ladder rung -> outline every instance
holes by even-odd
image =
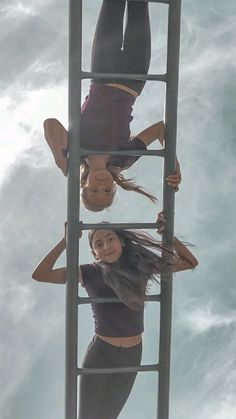
[[[165,82],[167,81],[167,74],[139,74],[119,73],[101,73],[93,72],[81,71],[80,74],[80,78],[83,79],[89,79],[93,78],[98,79],[115,79],[134,80],[149,80]]]
[[[113,297],[103,297],[98,298],[82,297],[78,297],[78,304],[80,305],[94,303],[121,303],[121,301],[119,298]],[[160,294],[156,295],[152,295],[146,296],[145,301],[160,301]]]
[[[157,224],[155,223],[100,223],[94,224],[96,223],[91,224],[80,222],[79,225],[79,231],[83,230],[98,229],[109,230],[114,228],[115,229],[127,229],[125,230],[132,229],[157,229]]]
[[[158,150],[115,150],[105,150],[107,151],[99,150],[93,150],[89,149],[81,148],[81,156],[88,155],[109,155],[128,156],[160,156],[164,157],[164,149]]]
[[[168,4],[172,1],[170,0],[147,0],[147,2],[154,3],[161,3]],[[143,0],[128,0],[131,1],[138,1],[143,2]]]
[[[159,364],[153,364],[149,365],[143,365],[130,367],[114,368],[77,368],[77,374],[80,375],[102,374],[122,373],[131,372],[140,372],[155,371],[159,371]]]

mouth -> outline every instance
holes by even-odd
[[[105,257],[109,257],[115,254],[116,252],[117,251],[112,251],[110,252],[105,254]]]

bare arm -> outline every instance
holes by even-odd
[[[163,121],[159,121],[161,122],[156,123],[149,127],[144,130],[137,135],[135,136],[137,137],[141,140],[143,141],[146,146],[146,147],[152,143],[153,143],[157,138],[162,146],[164,142],[164,123]]]
[[[165,126],[163,121],[161,121],[151,126],[139,133],[136,137],[137,137],[141,140],[142,140],[146,147],[152,143],[153,143],[157,138],[162,146],[163,146],[164,142],[164,134]],[[176,171],[174,175],[169,175],[166,179],[168,185],[172,187],[173,191],[178,191],[178,185],[180,184],[181,180],[181,174],[180,165],[176,156]]]
[[[177,257],[173,256],[173,271],[175,272],[182,271],[195,268],[198,264],[198,262],[191,252],[188,247],[187,247],[176,237],[174,237],[173,244],[174,251],[176,252],[176,256]],[[165,225],[166,221],[164,217],[164,213],[162,210],[158,215],[158,217],[156,221],[157,223],[158,230],[157,230],[159,234],[162,234],[165,229]]]
[[[32,274],[32,278],[38,281],[42,282],[58,284],[64,284],[66,281],[66,269],[65,267],[53,269],[53,267],[59,257],[66,248],[66,240],[67,239],[63,238],[44,258],[35,269]],[[79,282],[81,279],[81,272],[79,268]]]
[[[65,176],[67,175],[67,157],[62,153],[67,149],[68,143],[68,134],[66,130],[62,124],[58,120],[54,118],[50,118],[44,121],[44,135],[47,142],[53,154],[55,161],[57,165],[62,171]]]
[[[197,260],[190,251],[180,240],[175,237],[173,243],[174,249],[179,257],[180,258],[174,258],[174,266],[173,271],[176,272],[195,268],[198,264]]]

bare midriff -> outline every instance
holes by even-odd
[[[138,335],[129,337],[110,337],[104,336],[97,334],[98,337],[105,342],[117,347],[122,347],[126,348],[131,347],[137,345],[141,342],[142,338],[142,335]]]
[[[128,87],[121,84],[111,83],[106,83],[106,85],[123,90],[136,97],[139,95],[136,91]]]

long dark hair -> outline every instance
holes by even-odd
[[[155,240],[148,234],[144,232],[124,230],[122,229],[111,229],[116,233],[120,240],[123,247],[123,251],[121,256],[117,262],[111,264],[103,262],[98,262],[102,269],[103,278],[105,283],[114,290],[116,294],[130,309],[138,311],[142,308],[145,300],[145,292],[147,288],[147,284],[148,280],[158,281],[160,274],[170,272],[173,265],[169,258],[160,256],[148,248],[160,251],[164,248],[161,243]],[[96,230],[90,230],[89,235],[90,246],[92,243],[92,237]],[[173,256],[173,251],[165,247],[165,251]]]

